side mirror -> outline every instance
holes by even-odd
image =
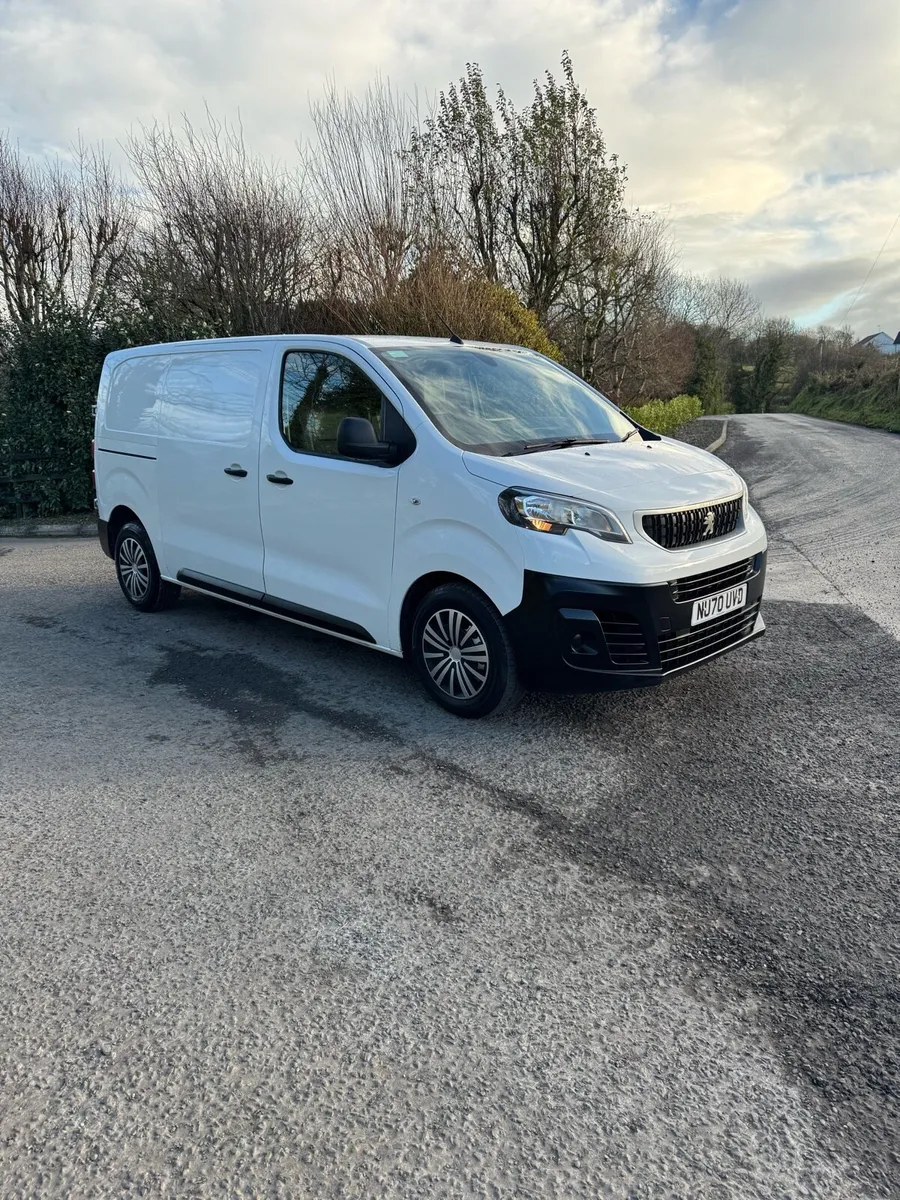
[[[341,420],[337,434],[337,449],[339,454],[349,458],[388,462],[395,456],[396,448],[393,443],[377,441],[372,423],[364,418],[346,417]]]

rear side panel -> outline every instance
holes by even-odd
[[[161,539],[158,505],[157,442],[159,410],[167,362],[165,355],[118,354],[108,357],[103,369],[98,395],[95,429],[95,462],[98,514],[100,522],[107,522],[117,508],[124,507],[135,513],[146,528],[156,547]]]

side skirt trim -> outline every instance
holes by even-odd
[[[216,577],[209,576],[199,572],[180,570],[176,577],[177,581],[188,586],[196,586],[214,594],[220,595],[226,598],[240,599],[249,604],[260,605],[264,599],[263,592],[227,582]]]
[[[257,611],[263,612],[303,626],[357,643],[380,649],[392,654],[398,653],[389,648],[378,646],[371,634],[361,626],[349,621],[286,601],[197,572],[181,570],[176,574],[176,581],[190,587]]]

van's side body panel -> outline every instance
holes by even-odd
[[[157,456],[158,450],[158,410],[165,364],[161,356],[125,351],[109,355],[103,367],[98,393],[95,427],[95,462],[98,519],[107,523],[115,508],[126,508],[138,515],[155,546],[162,546],[162,534],[159,517]]]
[[[363,345],[350,339],[304,337],[280,343],[270,371],[260,450],[260,513],[265,551],[265,594],[329,615],[365,630],[379,647],[401,651],[400,616],[406,594],[417,580],[430,573],[455,574],[479,587],[503,613],[515,607],[522,597],[523,561],[517,531],[504,520],[494,500],[492,486],[474,478],[463,466],[461,452],[440,436],[399,380]],[[368,375],[413,430],[417,448],[402,465],[390,467],[301,453],[288,447],[281,433],[279,403],[283,357],[292,349],[327,351],[344,355]],[[294,481],[291,485],[271,484],[266,477],[281,471]]]
[[[389,634],[387,613],[391,587],[398,476],[403,467],[390,467],[294,450],[282,436],[280,408],[281,369],[285,355],[293,351],[322,351],[343,356],[369,376],[403,416],[400,403],[371,368],[370,357],[341,339],[305,337],[281,344],[271,366],[260,448],[260,516],[264,545],[264,583],[266,595],[335,619],[383,647],[395,646]],[[272,483],[268,475],[290,479],[290,484]]]
[[[165,572],[173,580],[184,570],[222,580],[239,587],[263,593],[263,544],[259,513],[259,434],[272,349],[267,344],[205,347],[201,342],[196,348],[174,351],[169,358],[159,415],[158,463]],[[233,470],[245,471],[246,475],[226,473]]]

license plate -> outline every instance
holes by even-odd
[[[741,608],[745,606],[747,597],[747,583],[740,585],[693,602],[691,625],[695,626]]]

